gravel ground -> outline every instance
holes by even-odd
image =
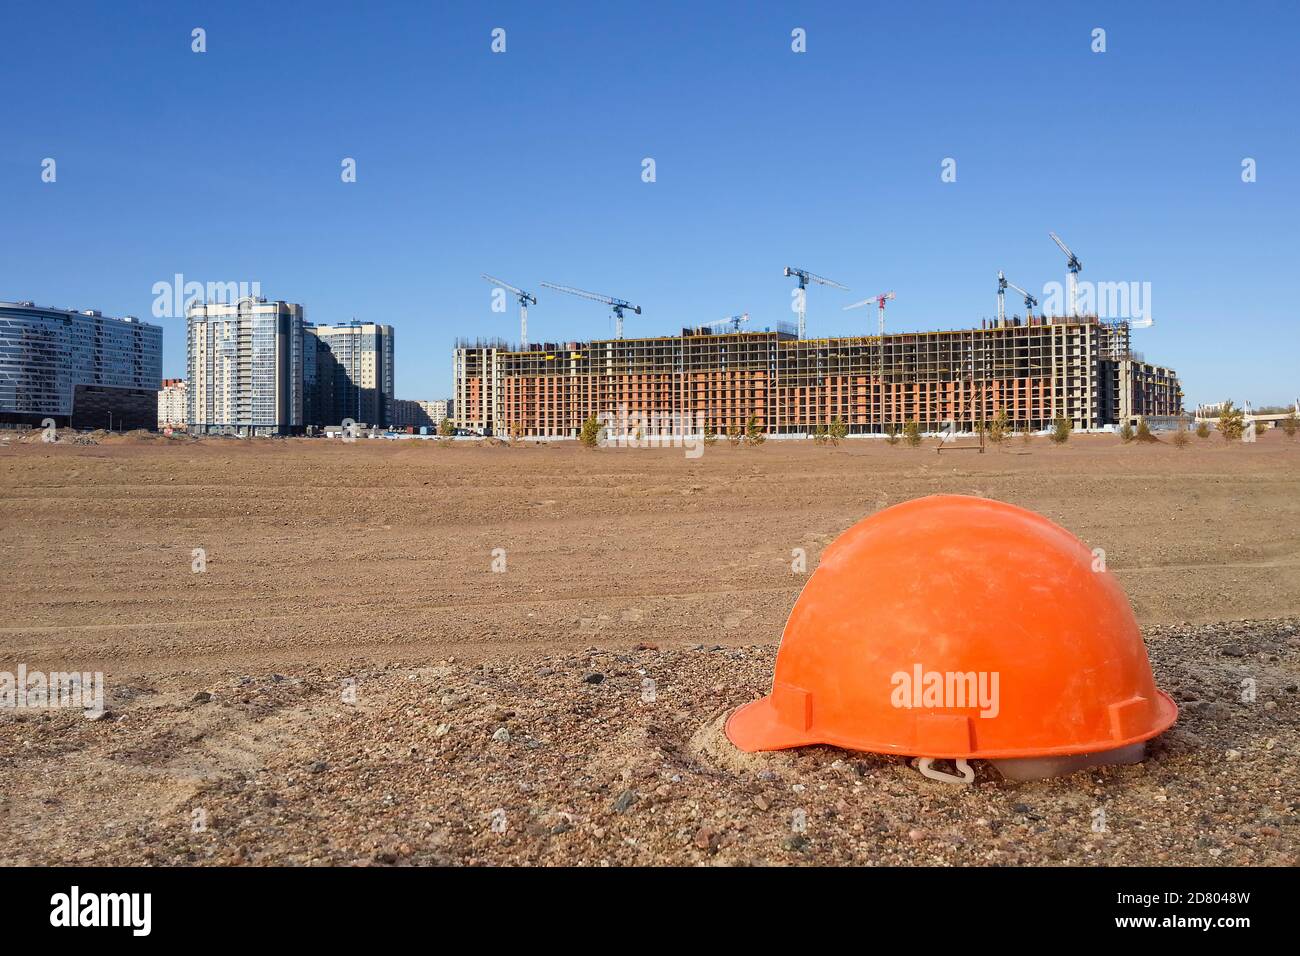
[[[1300,618],[1270,621],[1147,627],[1146,636],[1158,683],[1180,703],[1180,721],[1153,744],[1143,765],[1089,770],[1044,782],[1012,784],[981,763],[975,786],[957,787],[925,780],[902,759],[821,748],[746,756],[729,745],[720,728],[730,709],[767,691],[776,650],[771,646],[607,649],[466,663],[455,659],[360,670],[222,676],[197,695],[162,681],[116,689],[108,718],[94,722],[69,714],[0,720],[0,862],[126,864],[525,864],[558,865],[699,864],[1297,865],[1297,688]],[[1254,680],[1255,700],[1242,701],[1245,679]]]

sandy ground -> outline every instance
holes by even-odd
[[[1076,436],[1065,448],[1016,439],[985,455],[853,441],[835,448],[780,442],[736,450],[720,442],[692,461],[679,451],[456,443],[106,439],[97,444],[0,443],[0,669],[104,670],[111,713],[97,722],[72,714],[0,714],[0,862],[584,863],[1071,863],[1296,864],[1297,662],[1300,645],[1300,444],[1274,432],[1253,445],[1226,445],[1217,436],[1183,449]],[[767,690],[780,629],[807,575],[792,572],[793,549],[804,549],[811,572],[823,547],[855,521],[887,505],[935,491],[983,495],[1037,509],[1104,550],[1144,626],[1157,679],[1180,703],[1183,715],[1142,766],[1085,771],[1054,781],[1012,785],[983,765],[974,788],[927,782],[902,760],[819,748],[774,755],[740,756],[719,733],[723,715]],[[205,571],[193,572],[194,549],[204,549]]]

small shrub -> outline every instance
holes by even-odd
[[[751,415],[746,424],[745,431],[745,440],[752,445],[760,445],[766,440],[766,436],[761,426],[758,424],[756,416]]]
[[[1293,411],[1281,421],[1280,426],[1288,438],[1294,439],[1300,426],[1300,417],[1298,417],[1296,411]]]
[[[584,422],[580,432],[579,439],[582,444],[587,447],[594,447],[598,444],[601,426],[595,413],[593,411]]]
[[[907,444],[911,447],[919,446],[922,440],[918,422],[914,419],[909,419],[904,426],[904,438]]]
[[[1068,441],[1073,429],[1072,423],[1070,419],[1061,417],[1055,420],[1053,428],[1050,435],[1051,440],[1057,444],[1063,444]]]
[[[1211,430],[1207,422],[1201,421],[1196,428],[1196,434],[1198,438],[1204,439],[1210,437]]]
[[[1002,409],[989,424],[988,431],[988,440],[996,445],[1000,445],[1008,436],[1010,429],[1010,425],[1008,415],[1005,409]]]
[[[1155,440],[1152,435],[1148,424],[1143,417],[1139,421],[1136,432],[1136,440],[1144,442],[1150,442]]]
[[[1235,408],[1231,400],[1226,400],[1220,412],[1216,428],[1226,441],[1240,441],[1245,430],[1244,415],[1242,410]]]
[[[1190,436],[1187,430],[1180,426],[1175,431],[1171,437],[1172,443],[1179,448],[1185,448],[1190,442]]]
[[[703,431],[703,441],[706,446],[711,446],[717,443],[718,437],[717,433],[711,426],[706,424]]]
[[[811,432],[811,436],[816,444],[824,444],[828,442],[829,438],[829,430],[824,426],[819,424],[814,426]]]
[[[1124,443],[1128,443],[1132,441],[1134,436],[1134,431],[1131,425],[1126,421],[1119,430],[1119,436]]]
[[[726,433],[727,441],[734,447],[739,446],[743,438],[743,433],[739,426],[733,424],[728,426]]]
[[[837,417],[833,418],[828,430],[827,435],[832,444],[838,445],[840,441],[848,437],[848,428],[847,424]]]
[[[893,424],[889,424],[884,427],[884,434],[889,445],[894,446],[898,444],[899,440],[899,435],[897,427]]]
[[[438,427],[438,434],[442,437],[453,437],[454,433],[454,426],[450,418],[446,417],[441,420]]]

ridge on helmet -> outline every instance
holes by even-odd
[[[995,500],[939,494],[902,503],[861,520],[830,544],[796,602],[783,631],[770,695],[735,710],[726,723],[726,735],[741,750],[753,752],[816,744],[933,759],[1011,759],[1093,754],[1128,748],[1169,728],[1178,714],[1173,700],[1155,687],[1140,630],[1123,590],[1110,572],[1094,569],[1094,553],[1070,532],[1034,512]]]

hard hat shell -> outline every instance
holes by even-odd
[[[1094,554],[1074,535],[1038,514],[1000,501],[941,494],[898,504],[859,522],[829,545],[789,615],[776,660],[772,694],[737,709],[726,723],[726,734],[741,751],[773,750],[813,744],[935,758],[1002,758],[1097,753],[1152,738],[1173,724],[1178,710],[1172,699],[1155,687],[1141,634],[1123,590],[1109,571],[1094,569]]]

